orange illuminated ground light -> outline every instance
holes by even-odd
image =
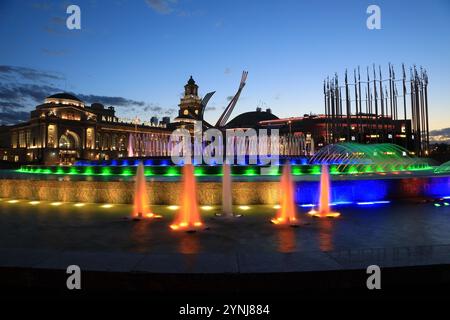
[[[292,178],[290,164],[286,163],[284,167],[282,176],[280,182],[280,205],[275,218],[271,219],[272,223],[277,225],[282,224],[288,224],[294,226],[296,226],[298,223],[295,200],[294,199],[294,184]]]
[[[308,212],[308,215],[319,218],[336,218],[340,216],[340,213],[336,212],[322,212],[314,210],[312,210]]]
[[[314,217],[323,218],[329,217],[330,218],[335,218],[341,215],[340,213],[331,211],[329,203],[330,201],[330,181],[329,177],[328,166],[324,164],[322,166],[320,182],[320,193],[319,210],[311,210],[308,214]]]
[[[161,217],[163,216],[159,215],[152,213],[148,213],[144,216],[147,218],[163,218]]]
[[[270,220],[271,222],[272,223],[277,225],[280,224],[287,224],[294,225],[298,223],[298,222],[297,218],[287,218],[277,217],[279,218],[274,218]]]
[[[203,227],[204,225],[201,220],[200,213],[197,201],[196,188],[196,183],[194,175],[194,169],[192,164],[186,164],[183,168],[183,177],[182,186],[181,201],[180,208],[175,218],[174,223],[170,225],[170,229],[177,231],[182,231],[180,230],[191,232],[195,231]]]

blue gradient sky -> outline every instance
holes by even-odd
[[[214,108],[207,112],[206,119],[212,122],[219,116],[227,102],[227,98],[236,91],[242,70],[249,70],[247,85],[233,114],[251,110],[257,106],[270,107],[278,117],[295,116],[310,112],[321,113],[323,109],[322,80],[335,72],[342,74],[346,69],[380,63],[386,71],[388,62],[395,64],[399,75],[401,63],[423,65],[428,71],[430,80],[429,95],[431,129],[450,127],[450,2],[446,0],[424,1],[300,1],[231,0],[223,1],[198,0],[99,1],[0,1],[0,34],[2,44],[0,64],[25,67],[61,74],[66,79],[50,82],[53,86],[77,93],[124,97],[164,108],[176,108],[184,85],[191,73],[199,85],[201,94],[214,90],[218,91],[209,104]],[[81,6],[82,26],[81,31],[70,31],[65,28],[66,8],[71,3]],[[367,30],[366,25],[366,7],[371,4],[380,5],[382,12],[382,30]],[[139,115],[141,119],[149,119],[155,112],[144,112],[142,107],[118,109],[122,116]]]

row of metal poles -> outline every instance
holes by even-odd
[[[418,71],[415,66],[410,69],[410,76],[407,80],[405,66],[402,64],[402,76],[397,80],[393,65],[389,64],[389,77],[383,79],[381,67],[376,70],[375,65],[370,69],[366,67],[366,81],[361,80],[360,66],[353,71],[353,83],[349,83],[349,77],[347,69],[345,73],[344,85],[340,85],[337,74],[325,80],[323,85],[326,120],[326,143],[333,143],[344,141],[351,141],[363,143],[372,142],[390,142],[405,146],[420,155],[427,155],[429,150],[428,96],[428,79],[427,72],[421,67]],[[398,86],[402,87],[399,94]]]

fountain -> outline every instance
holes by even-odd
[[[325,217],[338,217],[341,213],[331,211],[329,203],[330,203],[330,182],[328,166],[324,163],[322,166],[320,182],[320,193],[319,206],[319,210],[317,211],[313,209],[308,214],[314,217],[324,218]]]
[[[134,157],[133,142],[133,135],[130,134],[128,141],[128,157]]]
[[[135,193],[133,205],[132,219],[137,220],[144,218],[156,218],[161,216],[156,215],[149,210],[149,204],[146,187],[146,181],[144,171],[144,166],[142,162],[140,162],[137,169],[136,174]]]
[[[196,183],[194,173],[194,168],[192,164],[185,164],[183,168],[183,177],[181,193],[181,204],[180,209],[174,221],[175,222],[169,226],[173,230],[184,230],[188,232],[194,232],[203,226],[203,223],[201,221],[197,199],[196,189]]]
[[[289,162],[285,164],[280,182],[280,207],[275,218],[271,219],[271,222],[275,224],[289,224],[292,226],[297,226],[298,224],[297,216],[296,211],[296,206],[294,198],[294,185],[291,172],[291,167]]]
[[[237,215],[233,214],[232,203],[232,197],[231,174],[231,169],[229,164],[224,164],[222,167],[222,212],[215,215],[218,216],[228,218],[239,217],[242,215]]]

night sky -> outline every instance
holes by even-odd
[[[430,79],[429,94],[431,130],[450,128],[450,1],[340,1],[192,0],[40,1],[4,1],[0,1],[0,35],[2,42],[0,53],[0,123],[14,123],[28,118],[28,113],[48,95],[61,91],[72,92],[88,103],[99,101],[117,108],[119,116],[131,118],[137,116],[145,122],[153,115],[175,117],[182,88],[191,74],[196,81],[201,94],[216,90],[205,119],[214,123],[237,89],[242,70],[249,70],[247,85],[232,116],[260,107],[269,108],[279,117],[298,116],[308,113],[323,113],[322,85],[324,78],[337,72],[342,76],[346,68],[351,71],[359,65],[365,70],[366,65],[380,64],[385,74],[389,62],[395,65],[397,74],[401,74],[401,63],[426,67]],[[81,9],[81,30],[69,30],[66,26],[66,7],[76,3]],[[367,8],[372,3],[381,7],[381,30],[369,30],[366,26]],[[450,129],[439,132],[450,137]]]

